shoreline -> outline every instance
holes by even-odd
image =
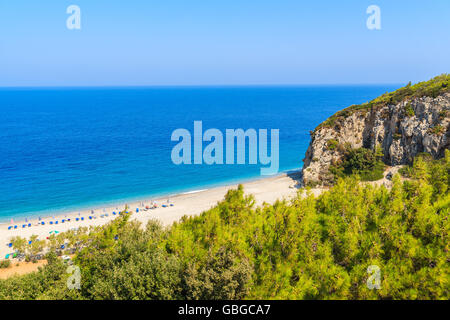
[[[288,199],[297,195],[301,174],[299,170],[291,170],[274,176],[259,178],[207,189],[194,190],[167,196],[139,201],[124,203],[119,206],[107,207],[94,210],[93,215],[89,209],[65,214],[42,218],[40,222],[45,222],[45,225],[37,225],[39,218],[30,219],[26,227],[22,228],[23,223],[15,222],[17,229],[8,230],[9,224],[0,224],[0,259],[4,259],[6,254],[14,252],[7,245],[12,237],[17,236],[29,239],[33,235],[37,235],[41,239],[45,239],[53,231],[63,232],[74,228],[104,225],[117,217],[112,212],[122,211],[128,203],[129,212],[132,212],[131,220],[137,220],[144,224],[151,219],[159,220],[164,226],[168,226],[185,216],[194,216],[210,209],[223,199],[227,191],[235,188],[241,183],[244,187],[244,193],[255,195],[256,205],[260,205],[265,202],[272,203],[277,200]],[[155,209],[144,210],[146,206],[151,206],[151,201],[157,202],[159,206]],[[163,204],[167,205],[168,198],[173,206],[162,207]],[[32,227],[27,227],[30,222]],[[135,213],[138,207],[139,212]],[[81,217],[85,218],[82,222]],[[63,224],[62,219],[66,220]]]
[[[271,176],[259,176],[243,178],[237,178],[208,185],[201,185],[188,189],[169,192],[164,192],[139,196],[126,197],[119,199],[106,200],[102,202],[89,204],[71,206],[66,209],[62,208],[50,209],[22,214],[17,216],[0,217],[0,228],[11,225],[20,225],[24,224],[26,219],[33,223],[38,221],[40,216],[42,222],[43,221],[53,217],[58,218],[85,212],[93,210],[97,213],[104,209],[120,207],[124,207],[125,204],[141,202],[142,201],[158,201],[161,199],[173,198],[180,195],[200,192],[222,187],[231,186],[276,177],[301,171],[301,167],[278,172],[278,174]],[[14,219],[14,223],[11,224],[10,219]]]

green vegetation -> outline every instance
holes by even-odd
[[[327,141],[327,146],[328,150],[334,150],[338,147],[339,143],[338,141],[334,139],[331,139]]]
[[[9,268],[11,264],[11,261],[9,260],[4,260],[0,261],[0,269],[7,268]]]
[[[450,184],[450,178],[449,155],[450,151],[447,150],[445,157],[439,160],[434,160],[430,154],[426,153],[421,153],[415,158],[412,166],[404,166],[399,172],[402,176],[410,179],[432,181],[433,192],[432,201],[437,201],[440,196],[448,193],[448,189]]]
[[[445,128],[441,125],[438,124],[433,127],[429,129],[430,133],[434,134],[435,135],[441,135],[445,133]]]
[[[446,151],[445,159],[433,160],[423,154],[409,167],[401,172],[409,177],[403,183],[398,175],[394,176],[392,189],[361,184],[356,176],[339,179],[333,188],[316,197],[307,190],[301,190],[298,197],[290,202],[280,200],[274,204],[255,208],[253,196],[245,196],[242,187],[228,192],[224,200],[215,207],[196,217],[185,217],[167,230],[155,222],[149,222],[145,230],[125,214],[104,227],[69,235],[61,234],[54,239],[72,239],[71,246],[77,247],[74,262],[81,270],[81,290],[69,290],[66,285],[69,275],[65,273],[67,266],[53,253],[48,256],[49,264],[35,273],[0,281],[0,299],[242,299],[449,299],[449,260],[450,198],[449,191],[450,151]],[[380,289],[370,290],[366,285],[369,275],[367,270],[372,264],[380,268]],[[350,158],[361,168],[366,168],[367,160],[377,158],[379,154],[369,155],[365,150],[355,150]]]
[[[337,163],[330,165],[330,171],[334,176],[335,180],[342,177],[349,176],[354,174],[359,175],[362,181],[375,181],[383,178],[385,166],[382,160],[383,156],[381,149],[377,147],[375,151],[369,149],[361,148],[354,149],[347,147],[344,152],[343,159]]]
[[[336,113],[321,124],[314,130],[316,131],[324,127],[332,127],[336,125],[339,119],[345,118],[357,111],[362,111],[366,112],[370,110],[376,110],[389,105],[394,105],[404,101],[410,101],[416,98],[425,97],[436,97],[445,92],[450,92],[450,74],[442,74],[428,81],[418,83],[414,85],[408,84],[408,85],[390,93],[386,93],[369,102],[358,105],[353,105]],[[414,111],[412,109],[406,111],[409,116],[413,116]]]
[[[407,103],[405,107],[405,112],[407,116],[411,117],[415,116],[415,114],[414,110],[411,105],[410,103]]]
[[[400,140],[402,138],[402,134],[397,132],[398,133],[394,133],[393,135],[393,139],[396,140]]]

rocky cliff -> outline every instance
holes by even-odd
[[[450,95],[449,76],[446,75],[440,89],[429,96],[421,95],[421,91],[414,87],[408,86],[394,93],[388,94],[362,106],[353,106],[336,114],[320,125],[311,134],[311,141],[304,160],[304,166],[302,171],[304,184],[329,184],[333,181],[333,177],[329,170],[331,164],[338,162],[343,156],[343,146],[354,148],[366,148],[374,150],[376,146],[380,147],[384,155],[383,161],[388,165],[409,164],[418,153],[427,152],[437,158],[443,157],[445,151],[450,145]]]

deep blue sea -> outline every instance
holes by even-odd
[[[226,87],[162,87],[140,88],[64,88],[0,89],[0,221],[71,211],[81,208],[100,207],[105,204],[114,205],[125,201],[206,188],[259,177],[261,165],[174,165],[171,160],[171,150],[177,143],[170,140],[173,129],[184,128],[193,131],[194,120],[203,121],[203,129],[216,128],[225,133],[225,129],[280,129],[280,172],[300,168],[310,139],[309,131],[335,112],[352,104],[362,103],[401,86],[387,85],[372,86]]]

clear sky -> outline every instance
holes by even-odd
[[[55,0],[0,0],[0,86],[181,85],[311,84],[403,83],[428,79],[438,74],[450,71],[450,0],[444,0],[270,0]],[[81,30],[70,30],[66,27],[67,7],[74,4],[81,8]],[[367,7],[374,4],[381,8],[381,30],[370,30],[366,27]]]

